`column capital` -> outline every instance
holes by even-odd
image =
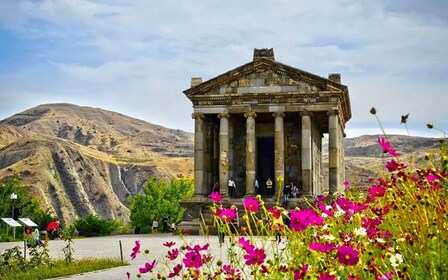
[[[330,110],[328,110],[327,113],[328,116],[333,116],[338,115],[338,110],[334,109]]]
[[[273,117],[276,117],[274,118],[278,117],[282,117],[282,119],[285,115],[283,111],[279,111],[277,112],[273,112]]]
[[[219,119],[224,118],[230,119],[228,118],[230,118],[230,114],[227,112],[221,112],[223,113],[219,113],[218,116]]]
[[[257,114],[255,112],[251,111],[247,112],[244,114],[244,117],[249,118],[253,118],[257,117]]]
[[[204,119],[204,114],[202,113],[192,113],[191,117],[193,118],[191,119]]]
[[[302,110],[304,111],[300,111],[300,116],[311,116],[309,117],[313,116],[313,113],[307,110]]]

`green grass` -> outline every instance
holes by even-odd
[[[120,259],[115,258],[99,259],[87,258],[77,260],[67,264],[64,260],[57,260],[52,262],[53,266],[40,266],[40,267],[24,271],[16,270],[11,272],[6,275],[0,275],[0,279],[5,280],[33,280],[55,278],[84,273],[94,271],[111,268],[128,265],[128,263],[122,263]]]

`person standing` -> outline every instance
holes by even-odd
[[[298,189],[296,185],[292,183],[291,191],[291,195],[293,198],[297,198],[298,196]]]
[[[273,183],[271,179],[269,177],[266,182],[266,186],[267,192],[268,195],[272,195],[274,193],[273,190]]]
[[[228,182],[228,186],[230,197],[233,198],[235,197],[236,189],[236,185],[233,179],[233,178],[232,176]]]
[[[219,182],[217,179],[212,187],[212,192],[219,192]]]
[[[157,218],[154,218],[152,225],[152,231],[153,233],[157,233],[158,225],[158,223]]]
[[[260,193],[259,184],[257,179],[255,179],[255,184],[254,182],[255,190],[256,194],[259,195]]]
[[[165,215],[162,220],[162,230],[164,233],[168,232],[168,219]]]
[[[292,190],[293,183],[291,182],[290,184],[285,186],[283,192],[283,206],[286,207],[288,206],[289,196],[290,198],[291,192],[291,188]]]

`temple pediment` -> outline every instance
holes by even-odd
[[[267,58],[258,58],[258,59],[231,70],[205,82],[201,82],[184,91],[188,97],[195,97],[211,95],[242,94],[259,94],[292,93],[311,93],[324,92],[341,93],[347,91],[346,86],[336,82],[287,65]]]

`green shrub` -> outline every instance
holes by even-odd
[[[79,233],[80,236],[90,237],[97,236],[105,236],[109,235],[120,227],[120,222],[116,220],[107,220],[97,216],[90,214],[86,216],[75,221],[73,225]]]

